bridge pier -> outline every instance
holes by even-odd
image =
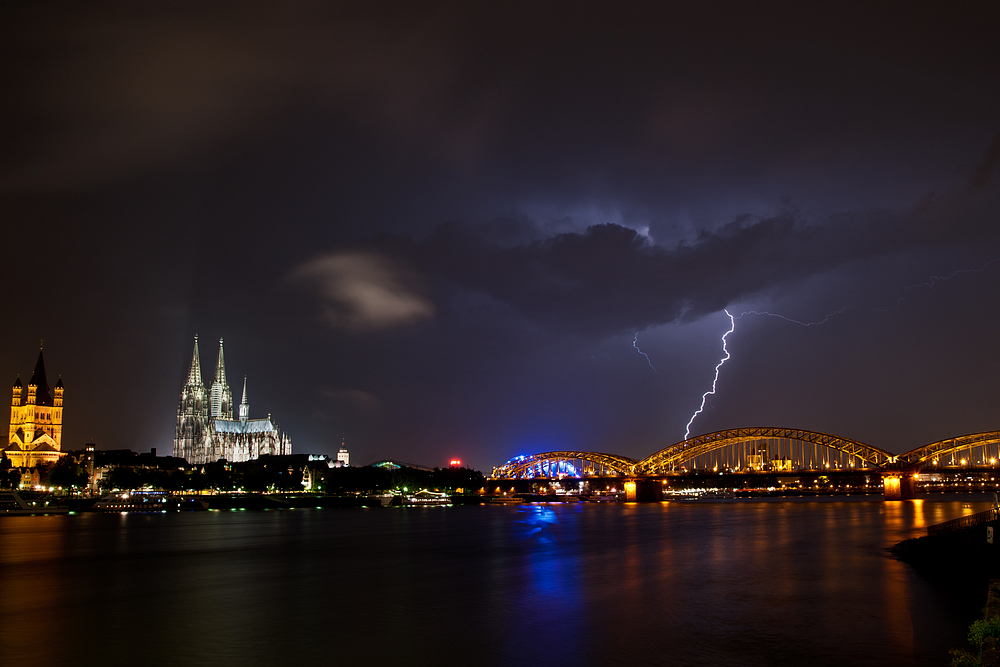
[[[663,482],[659,479],[639,478],[627,478],[624,484],[627,502],[660,502],[663,498],[662,490],[663,486]]]
[[[884,500],[906,500],[915,498],[914,474],[910,473],[895,473],[882,473],[883,483]]]

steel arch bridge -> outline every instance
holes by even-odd
[[[945,439],[916,448],[898,456],[900,463],[908,464],[912,467],[918,467],[925,463],[937,461],[950,454],[954,455],[964,450],[968,451],[968,461],[975,463],[977,454],[982,454],[979,463],[986,464],[991,458],[994,462],[1000,458],[1000,448],[996,457],[990,457],[989,447],[1000,445],[1000,431],[986,431]]]
[[[671,445],[640,461],[619,455],[581,451],[556,451],[516,457],[493,470],[491,479],[521,479],[594,476],[646,476],[668,474],[684,468],[683,464],[704,458],[730,448],[732,468],[762,468],[773,463],[767,460],[768,454],[781,455],[786,465],[791,465],[797,442],[800,468],[819,469],[830,466],[831,456],[822,452],[834,452],[851,463],[843,463],[844,467],[873,468],[880,468],[897,463],[898,456],[862,442],[830,434],[800,429],[773,427],[752,427],[731,429],[700,435]],[[748,465],[749,453],[757,457],[756,463]],[[814,446],[811,454],[805,451],[806,446]],[[740,447],[744,450],[739,455],[734,452]]]
[[[862,442],[835,435],[801,429],[774,427],[753,427],[724,430],[696,436],[669,446],[638,462],[633,470],[633,474],[642,475],[662,474],[678,469],[684,462],[708,455],[715,451],[736,445],[763,441],[782,440],[817,446],[840,452],[850,459],[856,459],[868,467],[877,468],[896,461],[897,457],[889,452]],[[794,447],[788,446],[785,451],[794,451]],[[764,451],[769,450],[765,444]]]
[[[618,477],[632,474],[637,460],[617,455],[594,452],[568,451],[554,451],[525,456],[514,457],[501,466],[493,469],[491,479],[551,478],[566,475],[575,477],[586,476],[603,476]]]
[[[719,460],[719,453],[730,448],[729,469],[734,470],[769,466],[774,471],[776,462],[791,465],[797,462],[788,458],[765,460],[767,455],[798,456],[799,469],[820,469],[830,467],[829,459],[815,453],[821,448],[851,462],[848,467],[875,469],[884,474],[913,474],[927,463],[950,465],[997,465],[1000,460],[1000,431],[988,431],[953,437],[925,445],[897,455],[865,443],[835,435],[801,429],[773,427],[753,427],[724,430],[696,436],[669,446],[640,461],[619,455],[581,451],[556,451],[516,457],[493,470],[491,479],[516,479],[597,476],[619,477],[663,475],[685,469],[685,463],[704,463],[714,454]],[[758,458],[752,465],[747,465],[751,455]],[[806,451],[807,446],[814,446],[812,454]]]

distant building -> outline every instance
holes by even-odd
[[[346,441],[343,440],[335,460],[328,455],[324,454],[314,454],[308,455],[308,462],[322,462],[329,468],[349,467],[350,456],[346,446]]]
[[[369,464],[370,467],[376,467],[388,470],[396,470],[402,468],[410,468],[422,471],[432,472],[436,469],[430,467],[388,459],[385,459]]]
[[[96,487],[95,469],[96,446],[93,442],[85,444],[84,454],[80,463],[87,475],[88,481],[88,488],[95,491]]]
[[[793,460],[787,457],[779,457],[776,453],[771,462],[771,471],[791,471],[793,468]]]
[[[13,386],[8,444],[3,450],[14,467],[33,467],[39,464],[52,464],[66,454],[61,451],[61,443],[63,400],[64,387],[60,377],[51,392],[47,382],[42,350],[40,349],[35,368],[26,388],[22,386],[19,375]]]
[[[305,491],[310,492],[314,492],[320,490],[323,479],[323,470],[313,466],[307,465],[303,467],[302,474],[303,474],[301,483]]]
[[[193,356],[187,380],[181,392],[177,415],[173,453],[175,457],[185,458],[190,464],[202,464],[224,459],[230,462],[241,462],[267,455],[291,455],[290,437],[280,432],[270,415],[265,419],[250,419],[246,377],[244,381],[242,400],[238,410],[238,418],[234,420],[232,394],[227,382],[222,338],[220,341],[217,365],[211,389],[207,390],[202,380],[197,335],[195,338]]]
[[[342,443],[339,451],[337,455],[338,467],[348,467],[349,465],[350,456],[348,451],[346,447],[346,441],[342,439]]]

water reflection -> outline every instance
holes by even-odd
[[[5,662],[13,664],[278,664],[305,662],[510,665],[527,661],[552,664],[925,665],[948,663],[947,648],[960,645],[967,620],[935,587],[886,554],[884,547],[923,532],[927,525],[992,506],[992,498],[938,499],[888,504],[875,499],[575,505],[487,506],[423,509],[38,517],[0,518],[0,641]]]
[[[536,504],[519,508],[520,522],[525,528],[521,539],[530,539],[542,545],[554,543],[556,537],[552,527],[559,522],[555,511],[551,506]]]

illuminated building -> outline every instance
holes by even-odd
[[[331,459],[327,454],[321,454],[317,455],[313,454],[308,455],[308,462],[321,462],[325,464],[327,468],[337,468],[349,466],[349,454],[346,448],[346,445],[342,443],[341,447],[336,459]]]
[[[202,380],[197,336],[195,336],[193,356],[187,380],[181,392],[177,415],[173,454],[193,464],[202,464],[224,459],[230,462],[243,462],[264,455],[291,455],[290,437],[280,432],[270,415],[263,419],[250,419],[246,382],[244,377],[243,394],[237,420],[233,418],[232,392],[227,383],[222,339],[220,339],[218,361],[211,390],[207,390]]]
[[[40,349],[35,368],[27,387],[22,387],[19,375],[13,386],[8,444],[3,450],[14,467],[33,467],[39,464],[53,464],[66,454],[61,451],[62,416],[64,388],[60,377],[51,392],[47,382],[42,350]]]
[[[339,451],[337,455],[338,467],[345,467],[349,466],[349,460],[350,458],[349,453],[346,447],[346,441],[342,439],[342,443]]]
[[[96,445],[88,442],[85,446],[84,454],[80,463],[87,475],[88,481],[88,488],[93,490],[96,489],[95,469]]]
[[[184,458],[191,463],[199,462],[204,463],[209,440],[208,421],[208,406],[207,393],[201,378],[200,362],[197,336],[195,336],[193,359],[186,382],[182,390],[178,410],[173,452],[175,456]]]
[[[793,460],[787,457],[779,457],[776,453],[771,462],[771,469],[774,471],[791,471],[793,468]]]
[[[314,467],[307,465],[302,470],[303,475],[301,483],[305,491],[310,492],[314,492],[320,490],[323,479],[322,471]]]

